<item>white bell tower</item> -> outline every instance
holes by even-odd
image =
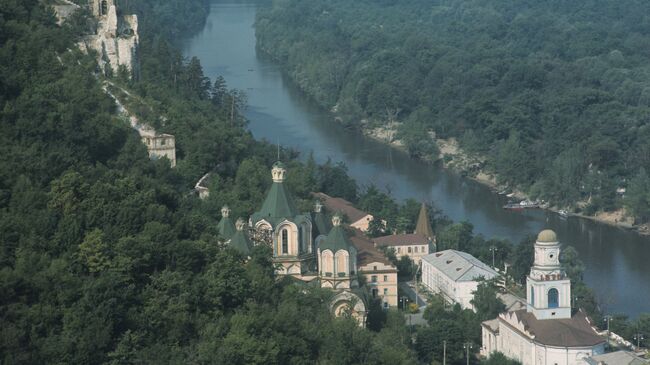
[[[571,287],[569,278],[561,267],[559,259],[560,253],[560,246],[555,233],[551,230],[543,230],[538,236],[535,245],[535,255],[534,264],[527,279],[527,311],[533,313],[538,320],[562,318],[571,318]]]

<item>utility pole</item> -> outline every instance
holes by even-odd
[[[469,365],[469,351],[472,347],[472,346],[470,342],[466,342],[463,346],[466,351],[466,364]]]
[[[492,267],[495,268],[495,252],[499,250],[498,249],[496,246],[492,246],[488,249],[492,252]]]
[[[636,351],[639,351],[640,345],[640,341],[644,339],[643,334],[642,334],[638,332],[634,335],[633,339],[634,338],[635,339],[637,344],[636,349]]]
[[[443,365],[446,365],[446,342],[448,341],[444,340],[443,341]]]
[[[415,287],[416,299],[416,303],[419,309],[419,291],[418,284],[417,275],[421,267],[421,261],[420,264],[415,264],[417,267],[415,271],[414,278]]]
[[[234,117],[234,112],[235,96],[233,95],[231,99],[231,113],[230,117],[231,125],[233,125]]]
[[[606,315],[604,318],[607,323],[607,344],[609,347],[610,333],[610,321],[612,320],[612,316],[610,315]]]

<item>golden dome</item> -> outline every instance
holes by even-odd
[[[547,229],[540,232],[537,237],[537,242],[545,242],[549,243],[554,242],[558,242],[556,233],[553,230]]]

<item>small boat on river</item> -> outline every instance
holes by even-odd
[[[507,204],[503,206],[503,209],[513,210],[534,209],[538,208],[542,208],[542,203],[538,201],[522,200],[524,201],[522,201],[518,203],[514,202],[510,202]]]

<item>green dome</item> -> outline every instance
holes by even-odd
[[[337,215],[332,219],[333,223],[333,227],[330,231],[325,239],[320,243],[318,248],[322,251],[329,249],[334,253],[342,249],[346,251],[350,252],[350,248],[353,247],[351,242],[348,237],[347,233],[341,224],[341,217]]]
[[[237,230],[229,241],[228,245],[240,253],[245,256],[250,256],[252,247],[252,245],[249,239],[244,230],[245,224],[241,219],[237,221]]]

